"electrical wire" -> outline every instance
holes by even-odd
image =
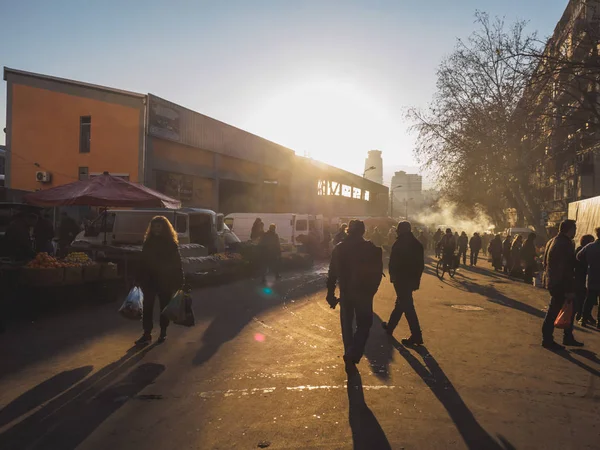
[[[42,170],[47,171],[51,173],[55,173],[64,177],[75,180],[80,180],[78,179],[80,178],[57,171],[51,169],[47,167],[40,165],[40,164],[25,157],[8,149],[6,149],[6,154],[10,153],[11,155],[15,156],[28,163],[33,165],[38,168]]]

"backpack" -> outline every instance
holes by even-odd
[[[377,292],[383,276],[383,260],[381,247],[377,247],[371,241],[365,241],[361,246],[360,251],[356,252],[352,260],[351,274],[352,274],[351,283],[357,291],[373,294]]]

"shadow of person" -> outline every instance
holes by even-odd
[[[513,446],[502,436],[498,436],[499,442],[486,432],[474,416],[435,359],[424,346],[413,347],[415,351],[421,356],[423,363],[406,348],[395,339],[391,338],[393,345],[399,353],[422,379],[436,397],[445,408],[468,448],[474,450],[514,450]]]
[[[157,378],[166,369],[163,365],[151,363],[140,365],[127,374],[156,344],[142,348],[133,347],[120,359],[106,366],[50,401],[37,411],[0,434],[0,449],[41,448],[68,450],[74,449],[79,445],[104,421],[124,404]],[[120,379],[126,373],[125,377]]]
[[[68,389],[83,379],[93,370],[93,366],[90,365],[79,368],[61,372],[44,381],[21,395],[3,408],[0,412],[0,428],[50,400]]]
[[[376,450],[391,449],[390,444],[384,432],[376,418],[365,402],[362,381],[360,375],[357,371],[349,374],[347,385],[347,390],[349,405],[349,423],[351,428],[353,441],[353,448],[356,450]]]
[[[573,357],[571,353],[577,354],[591,361],[595,362],[599,362],[598,358],[593,352],[581,349],[575,349],[571,350],[571,352],[566,349],[559,349],[557,350],[549,350],[553,353],[572,363],[596,377],[600,377],[600,371],[593,368]]]
[[[572,353],[579,355],[597,364],[600,364],[600,358],[593,352],[589,350],[581,349],[572,349],[571,352]]]
[[[386,381],[390,379],[389,367],[390,363],[393,359],[394,349],[387,334],[381,326],[382,320],[377,314],[373,314],[373,324],[370,331],[370,335],[365,348],[365,356],[369,363],[372,372],[380,379]]]

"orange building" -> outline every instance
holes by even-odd
[[[305,164],[290,149],[150,94],[141,94],[54,77],[5,68],[4,79],[7,83],[6,171],[5,184],[8,188],[32,191],[52,187],[100,174],[106,171],[146,185],[182,201],[184,206],[209,208],[221,212],[309,212],[296,210],[302,203],[314,213],[326,214],[331,208],[320,200],[318,183],[332,172],[314,167],[304,171]],[[344,199],[342,194],[331,199],[357,212],[379,210],[378,204],[361,194]],[[338,177],[352,178],[351,184],[357,189],[387,192],[387,188],[336,168]]]

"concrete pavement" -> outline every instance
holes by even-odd
[[[586,344],[585,350],[554,353],[541,349],[541,324],[548,298],[548,292],[507,279],[488,270],[484,261],[479,269],[462,269],[453,280],[437,280],[430,265],[415,298],[424,333],[425,347],[406,349],[398,341],[409,333],[403,318],[392,340],[379,327],[393,309],[394,292],[386,278],[375,300],[375,320],[359,375],[347,380],[343,365],[338,311],[330,310],[324,299],[324,268],[285,277],[267,290],[250,280],[194,292],[194,302],[198,323],[193,329],[170,326],[168,342],[141,349],[130,348],[141,327],[116,315],[117,302],[78,310],[14,327],[0,337],[0,448],[105,449],[155,448],[160,449],[338,448],[449,449],[600,449],[600,336],[596,330],[576,330],[576,336]]]

